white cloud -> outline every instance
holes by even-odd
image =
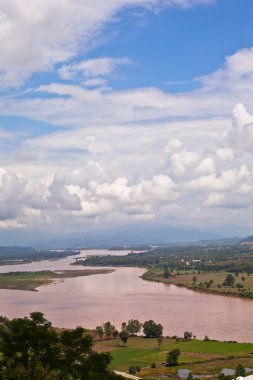
[[[0,115],[23,116],[35,121],[54,124],[54,131],[50,132],[46,130],[39,135],[30,131],[15,137],[1,131],[0,136],[1,149],[0,154],[4,169],[0,172],[0,228],[20,228],[24,226],[45,225],[64,228],[63,221],[67,221],[66,230],[71,224],[80,230],[86,222],[89,227],[96,224],[126,222],[137,220],[158,220],[167,221],[170,215],[179,223],[216,223],[219,211],[222,222],[241,221],[250,224],[252,220],[253,168],[252,160],[253,144],[253,65],[253,49],[244,49],[227,58],[222,68],[198,80],[198,85],[193,91],[172,93],[153,87],[117,91],[108,87],[108,78],[113,75],[118,65],[130,63],[127,59],[106,57],[80,60],[79,52],[85,53],[105,24],[121,7],[138,5],[150,8],[175,5],[185,7],[212,2],[192,0],[144,1],[109,0],[105,2],[68,0],[29,0],[17,6],[17,0],[0,0],[0,71],[5,85],[15,85],[23,82],[25,78],[37,71],[51,71],[57,63],[62,78],[71,80],[69,84],[51,83],[41,85],[33,92],[22,93],[22,97],[1,96]],[[6,149],[6,142],[16,141],[12,152]],[[221,208],[227,208],[223,214]]]
[[[205,0],[166,0],[162,1],[154,0],[108,0],[103,2],[87,0],[27,0],[19,3],[15,0],[0,0],[0,60],[1,86],[14,86],[20,84],[28,77],[35,72],[52,70],[55,64],[62,63],[74,58],[81,48],[85,53],[90,48],[106,23],[121,9],[128,6],[141,6],[150,8],[164,6],[192,6],[212,2]]]
[[[211,207],[214,206],[220,206],[223,202],[225,198],[225,195],[222,193],[216,193],[218,192],[209,194],[204,204],[207,206]]]
[[[202,174],[206,174],[215,173],[216,171],[216,167],[214,159],[211,157],[206,157],[200,162],[196,169],[196,172]]]
[[[230,148],[221,148],[217,149],[216,153],[219,158],[225,161],[229,161],[234,159],[234,153],[232,149]]]
[[[79,76],[86,78],[96,78],[106,76],[110,74],[115,70],[118,65],[124,65],[132,63],[129,59],[125,58],[114,58],[104,57],[100,58],[85,60],[75,64],[64,65],[60,68],[59,73],[62,79],[67,79],[72,80]]]
[[[174,153],[170,158],[172,168],[175,174],[181,174],[185,172],[187,168],[191,167],[192,166],[198,162],[199,156],[197,152],[184,150],[177,153]]]
[[[242,152],[246,151],[253,154],[253,116],[248,112],[243,104],[240,103],[236,105],[233,111],[233,118],[234,120],[232,128],[227,132],[226,138],[228,142],[234,149]]]

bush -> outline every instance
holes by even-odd
[[[178,364],[178,358],[180,354],[181,353],[179,349],[175,349],[171,351],[167,354],[167,361],[166,366],[177,366]]]

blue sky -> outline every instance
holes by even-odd
[[[18,0],[0,0],[0,163],[0,230],[26,231],[34,228],[40,231],[71,231],[147,221],[212,229],[235,224],[253,230],[252,210],[253,178],[252,156],[253,150],[253,31],[252,22],[253,4],[251,0],[136,0],[81,1],[75,0],[31,0],[16,7]]]
[[[112,33],[113,37],[93,51],[87,56],[92,57],[109,55],[114,57],[123,56],[130,57],[135,64],[122,70],[125,80],[119,81],[113,81],[113,85],[120,88],[140,86],[156,86],[164,88],[164,82],[170,81],[174,82],[193,81],[196,77],[205,75],[219,68],[224,62],[224,57],[231,55],[241,48],[251,47],[253,38],[252,18],[253,6],[252,1],[248,0],[243,2],[236,0],[222,0],[213,5],[183,10],[177,7],[165,9],[157,14],[146,11],[139,11],[140,16],[134,16],[132,10],[127,12],[121,12],[117,24],[108,26],[108,34]],[[189,85],[182,85],[169,88],[171,90],[187,90]]]

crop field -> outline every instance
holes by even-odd
[[[129,337],[127,348],[124,346],[118,347],[118,340],[99,341],[95,343],[95,347],[99,352],[104,351],[110,351],[113,358],[111,368],[127,372],[130,366],[141,366],[140,377],[164,375],[173,376],[177,374],[178,369],[186,368],[193,371],[194,374],[215,376],[224,368],[235,368],[237,364],[241,364],[248,368],[253,368],[253,344],[219,342],[213,341],[190,340],[178,342],[174,339],[168,338],[164,339],[159,349],[157,339],[149,339],[141,337]],[[176,348],[180,350],[179,365],[176,367],[165,367],[167,353]],[[156,368],[151,368],[152,363],[156,363]]]

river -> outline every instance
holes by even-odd
[[[253,342],[253,324],[252,320],[253,310],[253,300],[249,300],[196,292],[180,287],[159,283],[143,281],[140,277],[144,270],[136,268],[118,268],[112,273],[66,279],[62,282],[52,285],[40,286],[37,292],[10,290],[0,289],[0,314],[10,318],[27,315],[32,311],[39,310],[57,327],[74,327],[79,325],[89,328],[93,328],[109,320],[120,329],[121,323],[135,317],[143,322],[149,318],[164,325],[164,335],[183,335],[184,331],[191,331],[199,338],[203,338],[206,334],[209,338],[223,340],[235,340],[243,342]],[[73,256],[57,260],[36,262],[21,265],[1,266],[0,272],[34,270],[80,269],[80,266],[71,266]],[[91,254],[108,254],[107,250],[99,251],[82,251],[80,256]],[[120,251],[113,254],[126,254]]]

